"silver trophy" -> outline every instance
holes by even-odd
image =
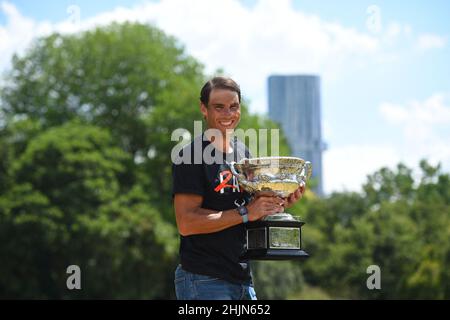
[[[262,157],[260,158],[242,159],[242,161],[229,163],[231,171],[237,178],[239,183],[248,193],[255,194],[262,191],[269,191],[275,195],[285,198],[298,189],[300,185],[305,185],[311,176],[312,170],[311,163],[300,158],[292,157]],[[286,260],[290,259],[303,258],[309,256],[306,252],[302,250],[301,235],[301,228],[304,224],[299,218],[286,213],[275,213],[258,221],[246,223],[246,251],[241,258],[255,260]]]

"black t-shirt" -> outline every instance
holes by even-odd
[[[226,154],[214,148],[209,140],[203,141],[204,133],[180,151],[179,157],[173,167],[173,194],[180,193],[189,193],[201,195],[203,199],[202,208],[218,211],[230,210],[249,203],[250,195],[239,186],[236,178],[232,175],[228,163],[250,157],[250,153],[243,143],[236,139],[232,141],[233,152]],[[180,261],[184,270],[194,273],[206,275],[223,279],[233,283],[251,283],[250,267],[248,261],[242,261],[238,258],[244,253],[245,233],[245,228],[242,223],[218,232],[185,236],[180,236]],[[200,155],[210,155],[217,161],[213,163],[212,159],[203,157]],[[180,163],[183,159],[184,163]]]

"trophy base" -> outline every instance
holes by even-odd
[[[301,233],[301,228],[305,223],[297,220],[298,219],[283,220],[269,220],[261,220],[247,223],[246,228],[246,252],[241,256],[241,260],[294,260],[306,258],[309,256],[302,248]]]
[[[302,250],[289,250],[289,252],[275,249],[269,249],[265,250],[252,250],[248,251],[243,255],[240,258],[242,261],[251,260],[268,261],[281,260],[298,260],[308,258],[309,254]]]

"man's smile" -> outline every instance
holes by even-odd
[[[218,123],[222,126],[227,127],[233,125],[235,122],[235,120],[218,120]]]

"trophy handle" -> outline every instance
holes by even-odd
[[[305,161],[305,162],[300,175],[298,178],[298,182],[306,184],[306,183],[310,178],[312,174],[312,166],[311,162],[307,161]]]
[[[305,164],[305,169],[304,169],[306,173],[306,177],[308,181],[311,177],[312,173],[312,165],[310,161],[306,161]]]
[[[243,173],[239,173],[236,169],[235,166],[236,162],[232,161],[234,162],[230,162],[229,165],[231,171],[233,175],[237,177],[238,182],[245,188],[252,190],[253,188],[251,184],[247,179]]]
[[[244,174],[240,173],[239,174],[235,168],[235,166],[236,162],[232,161],[234,162],[229,163],[229,166],[232,173],[234,175],[240,179],[243,180],[245,180],[245,178]]]

